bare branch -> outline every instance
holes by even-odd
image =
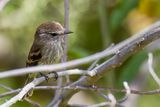
[[[99,90],[97,91],[109,91],[113,93],[127,93],[127,90],[125,89],[121,89],[111,88],[103,87],[87,86],[60,86],[62,87],[56,86],[37,86],[32,89],[37,90],[51,90],[60,89],[75,90],[84,90],[95,91]],[[131,93],[131,94],[144,95],[149,95],[160,94],[160,89],[158,89],[147,91],[141,91],[130,89]],[[2,97],[10,95],[15,94],[21,91],[22,89],[19,88],[19,89],[14,90],[10,91],[0,94],[0,98],[2,98]],[[121,101],[117,101],[120,103],[121,103]]]
[[[64,17],[65,15],[64,20],[64,24],[65,30],[69,31],[69,0],[64,0],[64,8],[65,12],[63,13],[65,14]],[[57,105],[53,107],[59,106],[58,105],[56,102],[59,98],[61,95],[62,89],[57,89],[55,92],[55,94],[53,100],[49,103],[47,107],[50,107],[54,105],[52,104],[56,104]],[[63,43],[64,47],[64,56],[63,54],[61,62],[66,62],[67,60],[67,42],[68,38],[66,34],[64,37],[64,45]],[[59,77],[61,78],[58,78],[58,83],[57,81],[58,85],[58,86],[62,86],[63,78]],[[69,76],[66,75],[67,83],[69,83],[70,79],[69,81]]]
[[[116,102],[121,103],[122,103],[127,100],[130,94],[131,94],[131,90],[127,82],[125,82],[127,81],[123,82],[124,87],[126,90],[126,95],[121,99]]]
[[[1,105],[0,106],[1,107],[8,107],[12,105],[18,101],[22,100],[22,99],[29,91],[30,90],[32,89],[37,85],[44,81],[45,81],[45,77],[41,77],[36,79],[34,79],[30,84],[29,82],[26,86],[25,85],[23,89],[22,87],[22,89],[19,93],[18,95],[17,93],[17,95],[13,97],[9,100],[3,104]],[[84,72],[85,71],[81,71],[77,69],[73,70],[68,70],[68,72],[57,72],[57,73],[59,77],[74,74],[72,75],[79,74],[83,74]],[[55,74],[54,73],[52,74],[47,75],[49,79],[50,78],[55,77]]]
[[[96,60],[100,58],[102,58],[112,53],[112,52],[107,49],[99,53],[83,58],[67,62],[59,64],[49,65],[41,65],[33,67],[22,68],[13,70],[4,71],[0,72],[0,78],[10,77],[13,76],[17,76],[26,74],[30,73],[43,72],[47,72],[61,70],[77,66],[78,65],[83,64]]]
[[[109,93],[108,95],[108,99],[109,98],[111,102],[110,103],[110,107],[115,107],[117,102],[117,101],[113,94]]]
[[[149,71],[151,75],[158,85],[160,86],[160,79],[159,78],[154,71],[153,67],[152,66],[153,60],[153,56],[150,52],[148,55],[149,59],[148,57],[148,63]]]
[[[64,0],[64,8],[65,12],[63,13],[65,14],[64,17],[65,15],[64,20],[64,26],[67,31],[69,31],[69,0]],[[64,55],[63,62],[66,62],[67,58],[67,36],[64,36],[64,42],[65,40],[64,47]]]
[[[141,40],[145,37],[142,36],[146,35],[150,37],[147,39],[146,37],[144,41],[150,42],[148,43],[146,43],[143,47],[147,45],[148,44],[153,41],[148,40],[151,39],[153,36],[153,34],[149,34],[150,32],[153,33],[153,31],[158,30],[156,29],[160,27],[160,21],[159,21],[149,27],[138,33],[134,35],[130,38],[118,44],[109,50],[107,49],[103,51],[92,55],[84,58],[78,59],[63,63],[59,64],[49,65],[44,65],[32,67],[18,69],[6,71],[1,72],[0,74],[0,78],[2,78],[14,76],[22,75],[35,72],[47,72],[61,70],[69,68],[72,68],[76,66],[88,63],[98,59],[103,58],[105,57],[119,52],[119,50],[125,47],[129,49],[128,45],[130,46],[140,45],[135,47],[143,48],[142,47],[140,43],[139,45],[137,41]],[[154,37],[156,36],[156,38],[154,38],[154,40],[157,39],[160,37],[156,35]],[[131,45],[130,43],[134,43],[132,42],[136,43]],[[133,50],[134,52],[134,49]]]
[[[85,107],[99,107],[108,106],[106,105],[110,106],[112,104],[109,102],[102,102],[104,103],[94,104],[96,105],[84,106]]]
[[[20,92],[21,89],[17,89],[15,90],[14,90],[0,94],[0,98],[2,98],[2,97],[10,95],[15,94],[19,92]]]
[[[93,69],[97,64],[100,59],[95,60],[92,64],[91,64],[87,70],[89,71]],[[105,50],[111,50],[113,48],[114,44],[112,44]]]
[[[17,91],[15,90],[14,90],[11,88],[2,84],[0,84],[1,87],[5,88],[5,89],[10,91],[10,93],[8,92],[9,93],[0,94],[0,98],[2,96],[6,96],[8,94],[12,94],[12,93]],[[24,98],[25,100],[36,107],[41,107],[40,104],[27,98]],[[22,89],[18,89],[18,91],[17,92],[21,90]]]
[[[0,0],[0,11],[4,10],[3,9],[10,0]]]
[[[132,55],[137,52],[141,49],[142,49],[147,45],[153,41],[158,39],[159,37],[160,39],[160,28],[158,27],[157,27],[154,29],[151,28],[154,26],[152,26],[147,29],[153,29],[150,31],[151,30],[146,31],[146,30],[139,33],[136,35],[140,34],[136,38],[131,41],[126,45],[118,50],[116,54],[108,60],[103,63],[92,70],[93,71],[95,75],[91,77],[82,77],[77,81],[71,84],[71,86],[78,85],[76,84],[83,85],[88,85],[94,83],[100,79],[100,78],[104,76],[104,74],[110,70],[120,66],[124,61]],[[68,101],[67,98],[69,99],[73,94],[77,92],[78,91],[72,91],[72,92],[68,90],[68,91],[64,93],[62,100],[61,106],[66,105]],[[64,98],[66,100],[63,100]]]
[[[7,90],[13,90],[13,89],[5,85],[1,84],[0,83],[0,87],[2,87]]]

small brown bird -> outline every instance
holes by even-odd
[[[62,57],[64,54],[64,35],[71,33],[73,32],[67,31],[66,31],[60,23],[56,22],[48,22],[40,25],[37,29],[35,33],[33,44],[30,50],[27,61],[26,62],[26,66],[33,66],[47,64],[51,64],[58,63],[60,62]],[[33,73],[29,74],[25,84],[32,80],[36,77],[38,73]],[[43,74],[41,73],[40,73],[41,75]]]

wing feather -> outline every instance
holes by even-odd
[[[37,65],[40,60],[42,56],[41,53],[40,46],[36,45],[38,44],[33,44],[29,53],[28,58],[26,62],[26,66],[33,66]]]

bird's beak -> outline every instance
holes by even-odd
[[[64,34],[68,34],[73,33],[72,31],[64,31]]]

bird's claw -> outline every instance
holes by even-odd
[[[39,74],[44,77],[47,82],[49,81],[49,77],[46,75],[42,73]]]
[[[49,74],[54,73],[54,79],[57,80],[58,78],[58,74],[57,73],[53,71],[54,72],[50,72]]]

